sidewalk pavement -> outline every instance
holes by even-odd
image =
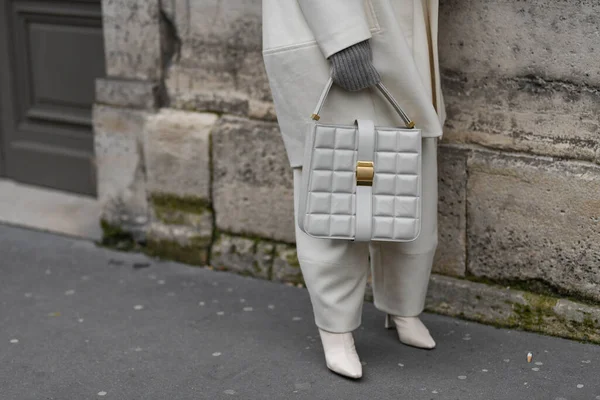
[[[365,302],[362,327],[355,331],[356,347],[365,365],[363,379],[356,381],[343,378],[327,370],[306,289],[149,258],[143,255],[117,252],[95,246],[90,242],[0,225],[0,400],[78,399],[287,399],[551,399],[600,399],[600,347],[531,333],[506,330],[432,314],[422,315],[438,345],[436,349],[428,351],[401,345],[394,330],[384,330],[384,314]],[[526,359],[528,351],[534,355],[531,364]]]

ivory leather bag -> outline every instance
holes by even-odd
[[[421,142],[421,132],[404,112],[388,90],[380,82],[376,87],[391,104],[405,123],[405,127],[387,127],[375,126],[373,120],[357,119],[353,125],[322,124],[318,123],[320,111],[333,83],[330,77],[323,91],[312,116],[314,120],[305,143],[299,201],[298,224],[301,230],[314,237],[360,241],[386,241],[407,242],[417,239],[421,228],[421,168],[422,163]]]

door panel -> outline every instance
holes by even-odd
[[[4,166],[4,173],[7,177],[23,182],[90,195],[96,195],[96,186],[91,119],[91,107],[94,100],[94,80],[105,75],[100,0],[39,1],[27,0],[1,0],[0,27],[0,64],[2,87],[8,90],[2,90],[2,123]]]

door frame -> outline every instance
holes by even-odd
[[[8,13],[7,8],[9,4],[7,0],[0,0],[0,87],[5,89],[0,91],[0,177],[6,177],[5,153],[7,150],[6,125],[8,122],[7,117],[10,113],[11,102],[9,97],[12,92],[12,84],[10,80],[10,56],[8,53],[8,36],[9,30],[7,17]]]

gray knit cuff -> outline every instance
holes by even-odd
[[[345,89],[351,91],[356,91],[374,86],[382,79],[372,63],[372,54],[369,40],[365,40],[333,54],[329,58],[332,68],[332,77],[334,82]]]

